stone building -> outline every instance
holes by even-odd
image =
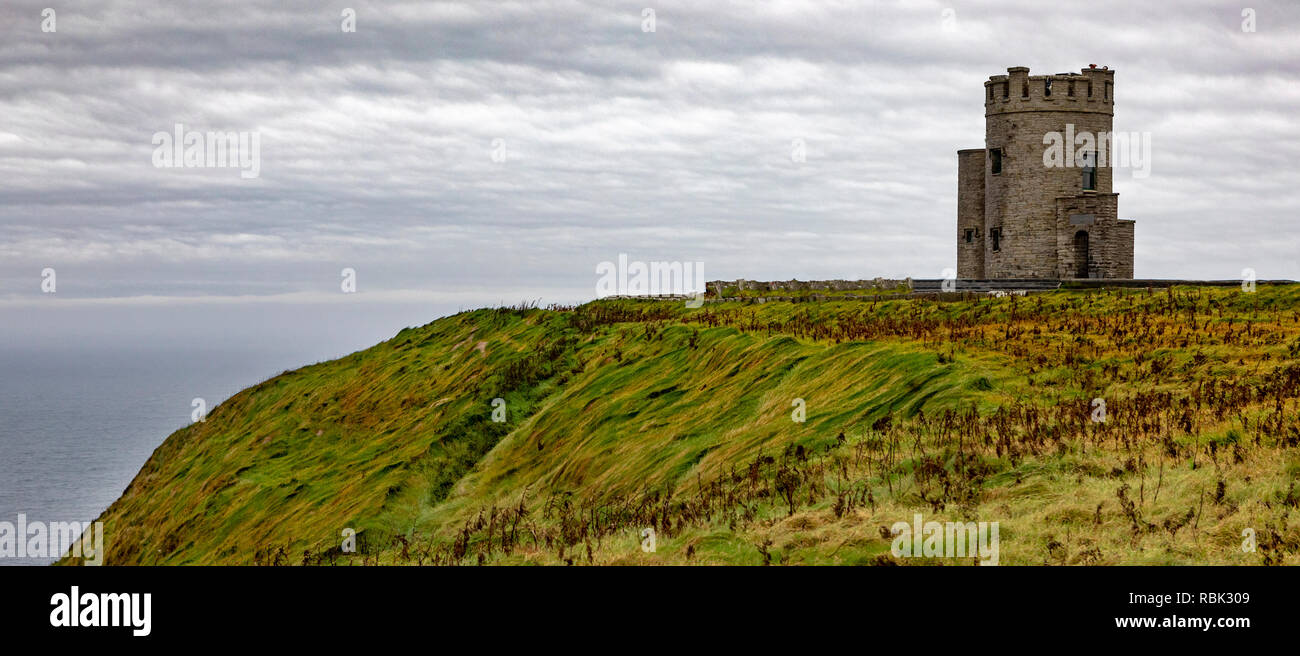
[[[1010,67],[1006,75],[991,76],[985,85],[986,148],[958,150],[958,277],[972,279],[1021,278],[1133,278],[1134,221],[1117,219],[1117,194],[1112,192],[1112,169],[1108,145],[1111,138],[1114,101],[1113,70],[1091,66],[1080,73],[1030,76],[1028,67]]]

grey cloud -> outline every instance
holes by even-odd
[[[1300,10],[1288,2],[1257,3],[1257,33],[1241,33],[1240,9],[1204,1],[1157,9],[1120,2],[1067,6],[1021,0],[994,3],[419,3],[348,2],[358,13],[356,34],[339,32],[339,7],[310,2],[178,3],[87,2],[58,9],[58,33],[39,32],[42,1],[5,3],[0,16],[0,299],[36,294],[41,267],[56,266],[67,297],[292,295],[333,291],[340,267],[356,267],[366,290],[477,293],[484,302],[517,301],[510,289],[551,290],[547,300],[579,300],[594,294],[595,264],[627,252],[634,258],[704,261],[709,278],[934,277],[953,264],[956,150],[982,144],[982,81],[1014,64],[1054,73],[1097,63],[1118,69],[1116,130],[1151,131],[1154,153],[1150,178],[1117,177],[1121,215],[1137,219],[1138,276],[1233,277],[1248,265],[1265,277],[1300,277],[1295,254],[1300,92]],[[257,131],[261,138],[261,175],[244,181],[235,170],[155,169],[151,136],[178,123],[199,131]],[[641,32],[641,8],[655,5],[655,33]],[[806,162],[790,159],[795,138],[806,144]],[[940,12],[955,9],[955,30],[944,31]],[[506,162],[491,159],[496,139],[505,144]]]

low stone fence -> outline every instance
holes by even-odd
[[[764,282],[743,280],[707,282],[710,296],[702,298],[684,295],[665,295],[609,296],[603,298],[654,301],[690,301],[709,303],[821,302],[828,301],[882,301],[912,299],[925,299],[941,301],[960,301],[992,297],[1021,296],[1065,289],[1141,288],[1161,289],[1178,285],[1195,286],[1241,286],[1240,280],[1108,279],[1000,279],[980,280],[906,279],[898,280],[878,278],[872,280],[786,281]],[[792,291],[861,291],[865,293],[808,294],[790,295],[781,293]],[[1274,285],[1297,284],[1294,280],[1258,280],[1257,285]],[[761,295],[728,296],[723,294],[732,291],[767,292]],[[909,292],[869,293],[873,291],[898,290],[904,288]]]
[[[898,280],[877,277],[871,280],[825,280],[801,281],[797,280],[783,281],[753,281],[742,279],[731,281],[709,281],[706,287],[716,295],[721,295],[721,291],[733,288],[739,291],[777,292],[782,291],[837,291],[868,290],[887,291],[905,288],[911,291],[912,285],[912,278]]]

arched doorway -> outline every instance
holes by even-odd
[[[1089,278],[1089,235],[1087,231],[1081,230],[1074,235],[1074,249],[1075,277],[1080,278]]]

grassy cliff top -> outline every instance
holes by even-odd
[[[1254,294],[1231,288],[1083,291],[954,302],[898,300],[708,305],[692,310],[680,302],[600,301],[574,308],[477,310],[443,318],[346,357],[284,373],[239,393],[166,439],[104,515],[108,564],[586,563],[893,563],[888,527],[921,512],[927,520],[999,521],[1002,563],[1299,563],[1300,533],[1288,521],[1300,498],[1293,485],[1300,472],[1300,286],[1262,286]],[[360,533],[357,552],[343,550],[345,528]],[[1254,552],[1241,550],[1245,528],[1259,536]],[[645,528],[656,532],[655,551],[642,549]],[[969,564],[971,558],[907,560]]]

